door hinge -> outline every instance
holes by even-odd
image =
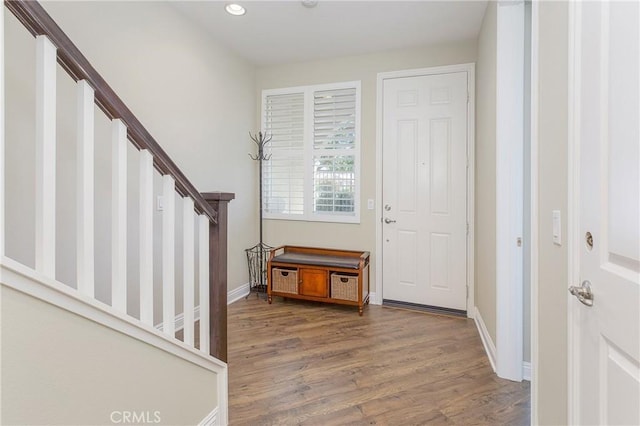
[[[470,227],[468,222],[466,225],[466,234],[468,237],[469,233],[469,231]]]
[[[470,101],[470,94],[471,93],[467,92],[467,103],[471,102]]]

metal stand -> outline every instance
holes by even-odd
[[[272,247],[262,243],[260,243],[250,248],[245,250],[247,257],[250,279],[250,290],[258,295],[267,293],[267,275],[266,277],[268,257]]]
[[[260,240],[258,244],[246,250],[250,279],[250,292],[255,291],[258,298],[261,293],[266,295],[267,291],[267,281],[266,272],[268,257],[272,247],[263,242],[263,200],[262,183],[263,179],[262,172],[262,162],[270,160],[271,156],[264,156],[264,149],[267,143],[271,142],[271,137],[268,137],[261,132],[256,135],[249,134],[250,137],[257,146],[258,152],[256,156],[249,154],[251,159],[259,162],[259,228]]]

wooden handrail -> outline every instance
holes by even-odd
[[[57,48],[57,61],[75,81],[85,80],[95,89],[95,102],[110,119],[121,119],[127,127],[128,139],[139,149],[146,149],[152,154],[155,168],[163,175],[168,174],[174,177],[176,184],[176,191],[182,196],[190,196],[194,201],[195,207],[198,212],[206,215],[214,224],[218,223],[218,214],[196,189],[119,97],[94,68],[85,57],[37,1],[17,0],[5,0],[5,5],[34,36],[46,35]]]

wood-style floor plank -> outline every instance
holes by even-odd
[[[500,379],[494,374],[487,359],[475,326],[471,320],[369,305],[361,318],[352,307],[331,305],[275,298],[272,306],[252,295],[229,306],[228,316],[229,382],[229,416],[231,425],[432,425],[498,425],[529,425],[529,382],[517,383]]]

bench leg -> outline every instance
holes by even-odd
[[[270,295],[268,295],[268,303],[271,304],[272,304],[272,296]]]

